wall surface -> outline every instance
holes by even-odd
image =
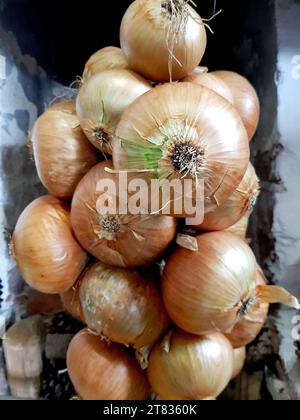
[[[278,35],[278,79],[277,83],[278,89],[278,130],[280,134],[280,142],[283,148],[276,161],[276,167],[281,180],[282,190],[275,193],[276,204],[274,210],[274,221],[272,230],[276,241],[275,249],[276,259],[273,265],[274,280],[292,291],[296,296],[300,297],[300,164],[300,41],[300,32],[299,28],[300,16],[300,1],[278,0],[276,6],[276,16]],[[280,351],[284,364],[299,399],[300,397],[300,368],[299,359],[296,355],[296,344],[292,342],[298,338],[298,347],[300,343],[299,327],[300,317],[295,318],[292,311],[281,311],[278,315],[278,326],[282,337]]]

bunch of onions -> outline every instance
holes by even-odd
[[[223,97],[227,100],[232,104],[234,103],[233,95],[230,89],[226,83],[221,79],[211,73],[206,72],[201,68],[197,68],[197,70],[192,72],[181,81],[184,82],[190,82],[202,86],[206,87],[214,91]]]
[[[238,222],[226,229],[226,231],[238,236],[239,237],[244,240],[246,240],[249,223],[250,214],[247,214],[241,218]]]
[[[69,206],[58,199],[50,196],[45,196],[35,200],[22,213],[17,223],[12,239],[11,247],[20,272],[25,281],[32,287],[41,292],[52,294],[62,293],[69,289],[75,282],[83,270],[87,260],[87,255],[79,245],[74,236],[71,228]]]
[[[108,70],[121,69],[129,69],[127,61],[124,54],[121,49],[116,47],[110,46],[111,47],[106,47],[99,50],[91,56],[87,62],[86,62],[83,74],[83,84],[94,75],[101,72]]]
[[[36,122],[32,130],[31,139],[34,157],[39,177],[41,181],[48,191],[54,196],[64,199],[70,199],[72,196],[79,181],[88,171],[92,167],[96,164],[99,159],[96,151],[87,139],[82,130],[76,115],[75,106],[73,102],[66,101],[55,105],[49,108]]]
[[[207,40],[205,26],[201,18],[189,4],[190,0],[135,0],[126,11],[121,24],[120,39],[122,49],[131,68],[151,80],[158,82],[163,82],[182,79],[198,65],[205,52]]]
[[[197,336],[189,334],[177,329],[165,337],[163,341],[155,346],[150,355],[148,371],[148,377],[151,385],[154,391],[161,399],[168,400],[199,400],[217,397],[225,388],[229,382],[231,378],[233,370],[233,352],[232,347],[229,342],[223,335],[218,333],[206,336]]]
[[[250,162],[248,168],[244,177],[240,184],[233,194],[219,207],[213,211],[205,214],[204,220],[201,225],[197,227],[199,230],[208,231],[217,231],[226,229],[238,222],[241,218],[247,214],[249,216],[252,212],[257,200],[259,193],[259,182],[254,168]]]
[[[80,299],[85,321],[88,327],[99,335],[112,341],[139,349],[150,345],[163,335],[169,324],[169,319],[164,308],[161,296],[158,288],[153,279],[146,279],[141,277],[138,272],[131,270],[111,267],[98,262],[96,262],[87,269],[81,278],[80,295]]]
[[[267,317],[269,309],[269,303],[264,303],[259,305],[258,305],[249,310],[249,312],[241,316],[238,322],[230,332],[225,334],[235,349],[246,346],[252,342],[258,335],[263,327]],[[256,278],[256,282],[257,286],[262,285],[266,285],[267,281],[261,270],[257,270]]]
[[[79,295],[80,281],[78,281],[78,282],[68,290],[60,295],[63,306],[66,311],[74,318],[85,323],[82,308]]]
[[[112,154],[111,144],[115,129],[119,121],[122,114],[133,101],[146,92],[151,89],[151,85],[140,76],[128,70],[119,69],[109,70],[96,74],[84,83],[80,89],[77,99],[76,108],[81,127],[90,141],[94,146],[105,154]]]
[[[138,99],[125,111],[117,128],[113,148],[113,159],[116,170],[148,170],[149,174],[162,180],[191,179],[194,185],[193,198],[196,199],[196,188],[198,181],[203,179],[206,211],[211,210],[221,205],[234,191],[240,183],[246,171],[249,161],[249,145],[245,129],[238,114],[229,102],[211,90],[191,83],[180,83],[176,84],[166,84],[153,89]],[[176,212],[177,217],[183,217],[187,214]]]
[[[231,91],[234,99],[234,106],[238,111],[241,117],[247,131],[248,135],[249,141],[251,141],[257,129],[260,115],[260,105],[258,97],[256,92],[254,88],[247,79],[240,75],[234,72],[226,71],[217,71],[212,73],[214,75],[223,80],[227,84]]]
[[[234,349],[233,354],[233,368],[232,379],[235,379],[240,373],[243,369],[245,363],[246,357],[246,349],[247,348],[244,347],[240,348]]]
[[[257,285],[256,280],[257,265],[254,254],[245,242],[233,234],[226,232],[214,232],[197,236],[199,252],[193,252],[184,248],[177,249],[172,255],[168,261],[163,274],[163,296],[166,308],[170,317],[179,327],[188,332],[196,334],[209,334],[216,331],[227,332],[233,328],[241,318],[260,305],[266,303],[283,303],[294,308],[299,308],[299,302],[285,290],[277,286]]]
[[[110,344],[96,336],[87,330],[82,330],[72,340],[67,353],[67,362],[68,372],[72,382],[80,398],[84,400],[146,400],[150,392],[148,381],[144,373],[140,368],[137,362],[126,350],[116,344]]]
[[[97,202],[102,193],[97,191],[97,183],[103,179],[110,180],[116,187],[116,191],[111,193],[119,195],[119,180],[117,175],[107,172],[105,168],[112,169],[112,163],[108,161],[96,165],[80,182],[75,192],[72,203],[71,218],[73,228],[78,239],[82,246],[101,262],[118,267],[135,267],[145,265],[154,261],[161,256],[175,237],[177,224],[174,218],[166,216],[154,215],[140,215],[108,213],[104,215],[98,210]]]

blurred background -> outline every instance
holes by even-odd
[[[207,51],[201,64],[212,70],[223,69],[237,71],[249,79],[257,89],[262,108],[261,121],[255,138],[251,143],[253,163],[261,180],[262,193],[253,215],[249,233],[256,256],[271,281],[283,285],[296,295],[300,297],[300,147],[299,143],[300,121],[300,27],[300,0],[247,0],[231,2],[224,0],[199,0],[196,7],[202,17],[208,18],[222,8],[222,13],[209,23],[215,34],[209,34]],[[28,314],[28,300],[34,299],[26,289],[9,254],[8,244],[16,221],[25,206],[44,191],[27,151],[27,135],[35,120],[56,97],[72,94],[71,84],[82,71],[85,63],[92,53],[107,45],[119,45],[119,24],[131,0],[113,0],[109,2],[88,0],[81,3],[65,0],[0,0],[0,139],[1,143],[0,218],[0,319],[3,325]],[[226,392],[223,398],[236,399],[300,399],[300,369],[298,349],[300,345],[300,321],[292,311],[275,308],[258,340],[249,350],[246,369]],[[58,374],[65,366],[64,360],[49,356],[43,382],[42,398],[69,398],[73,393],[66,374]],[[65,334],[71,321],[55,317],[52,334]],[[2,357],[0,349],[0,396],[7,393]]]

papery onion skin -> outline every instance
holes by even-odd
[[[232,104],[234,103],[233,95],[230,89],[226,83],[221,79],[217,77],[211,73],[203,72],[192,72],[181,81],[184,82],[189,82],[194,83],[198,85],[206,87],[214,91],[223,97],[227,100]]]
[[[234,234],[240,238],[247,241],[247,234],[249,223],[249,215],[246,215],[242,217],[238,222],[226,229],[227,232]]]
[[[83,270],[87,260],[87,255],[77,242],[71,228],[69,206],[65,203],[56,198],[49,196],[44,196],[33,201],[22,213],[17,223],[12,239],[12,250],[21,274],[25,281],[33,288],[41,292],[52,294],[62,293],[69,289],[75,282]]]
[[[163,400],[200,400],[218,396],[225,388],[229,382],[233,371],[233,352],[232,347],[229,342],[223,335],[218,333],[207,336],[195,336],[176,329],[172,334],[170,338],[170,347],[168,353],[164,342],[157,343],[150,355],[148,371],[148,377],[151,385],[155,393]]]
[[[168,65],[170,55],[167,44],[171,44],[172,32],[168,39],[168,28],[170,21],[168,13],[164,11],[163,4],[167,7],[170,2],[163,0],[135,0],[129,7],[124,16],[121,24],[120,37],[121,47],[131,68],[145,77],[156,82],[166,82],[170,80],[170,74]],[[177,41],[174,46],[168,45],[175,58],[172,62],[172,80],[178,80],[183,78],[197,66],[203,57],[206,47],[207,40],[205,28],[201,18],[193,8],[188,5],[183,7],[188,15],[186,22],[182,21],[183,27],[177,37]]]
[[[148,169],[157,170],[156,175],[162,179],[190,179],[194,180],[194,186],[198,185],[196,179],[204,179],[205,210],[209,211],[218,207],[230,196],[240,183],[248,167],[250,151],[246,132],[238,113],[230,103],[210,89],[190,83],[179,83],[177,84],[166,84],[153,89],[138,99],[125,111],[117,128],[113,146],[113,160],[115,168],[119,170],[139,170]],[[185,145],[191,145],[195,151],[195,160],[192,153],[183,154]],[[175,217],[183,217],[187,215],[183,213],[175,213]],[[189,169],[185,170],[187,164]]]
[[[68,290],[60,295],[63,306],[66,311],[74,318],[80,321],[85,322],[80,300],[79,293],[80,284],[76,283],[73,287]]]
[[[116,47],[110,46],[111,47],[106,47],[99,50],[92,55],[86,63],[83,74],[83,84],[94,75],[107,70],[120,69],[130,69],[124,54],[121,49]]]
[[[67,353],[67,365],[69,375],[78,395],[84,400],[146,400],[150,392],[149,385],[146,376],[141,370],[136,361],[127,351],[117,344],[109,344],[87,330],[82,330],[72,340]]]
[[[243,348],[234,349],[233,354],[234,363],[233,364],[233,368],[232,379],[235,379],[241,372],[244,366],[246,358],[246,349],[245,347],[241,347]]]
[[[166,330],[169,324],[169,319],[164,308],[160,292],[153,279],[142,278],[137,271],[112,267],[98,262],[92,265],[86,270],[81,279],[80,294],[80,298],[86,323],[91,330],[102,336],[106,337],[110,340],[128,346],[132,346],[137,349],[153,344],[157,339],[161,337]]]
[[[103,216],[97,212],[97,185],[98,181],[105,178],[113,181],[118,186],[118,180],[116,175],[106,172],[105,168],[112,168],[112,161],[107,161],[96,165],[83,179],[76,190],[73,198],[71,215],[72,225],[76,235],[79,241],[86,250],[103,263],[119,267],[136,267],[148,264],[154,261],[161,256],[175,237],[177,224],[175,219],[167,216],[141,215],[134,216],[130,214],[117,216],[117,218],[120,229],[110,237],[110,233],[102,227]]]
[[[72,196],[78,183],[81,179],[88,171],[92,167],[100,160],[96,149],[90,143],[81,129],[75,110],[75,104],[70,101],[65,101],[52,106],[42,114],[36,122],[31,133],[31,141],[34,158],[39,177],[46,189],[54,196],[64,199],[70,199]]]
[[[262,329],[267,317],[269,309],[269,304],[261,304],[257,307],[253,307],[249,312],[249,313],[242,316],[238,323],[234,327],[231,331],[225,334],[231,343],[234,349],[240,348],[246,346],[255,340],[258,335]],[[261,285],[265,285],[267,282],[265,277],[259,268],[256,277],[256,284]]]
[[[201,225],[196,227],[198,229],[204,231],[215,231],[224,230],[235,224],[237,222],[246,214],[251,215],[259,194],[259,182],[254,168],[250,162],[245,175],[242,181],[238,187],[228,199],[219,207],[213,211],[205,214],[204,220]]]
[[[111,143],[114,132],[123,112],[133,101],[146,92],[151,89],[151,85],[140,76],[131,71],[122,69],[116,69],[114,70],[109,70],[96,74],[83,84],[79,92],[76,103],[76,108],[79,121],[81,126],[87,137],[94,146],[105,154],[112,154]]]
[[[260,105],[258,97],[255,89],[246,78],[234,72],[226,71],[216,71],[212,73],[212,74],[223,80],[229,87],[233,95],[234,101],[234,105],[238,111],[242,119],[248,134],[249,141],[251,141],[257,129],[259,121],[260,115]]]
[[[199,252],[193,252],[183,248],[177,249],[168,260],[163,275],[163,297],[167,312],[176,325],[188,332],[201,335],[213,333],[217,331],[224,332],[233,327],[238,320],[238,313],[253,295],[256,285],[256,262],[254,254],[246,243],[233,234],[225,232],[215,232],[203,234],[197,237]]]

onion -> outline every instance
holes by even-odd
[[[60,198],[67,199],[71,198],[78,183],[91,167],[95,165],[99,159],[97,152],[88,141],[80,127],[79,123],[75,110],[75,104],[71,102],[62,102],[51,107],[37,120],[32,130],[31,139],[35,161],[39,177],[46,189],[53,195]]]
[[[247,213],[246,216],[244,216],[236,223],[230,227],[226,229],[226,231],[236,235],[242,239],[247,241],[247,239],[246,239],[249,223],[249,217],[250,217]]]
[[[256,285],[256,278],[257,264],[253,253],[247,244],[235,235],[225,232],[214,232],[198,236],[198,253],[182,248],[177,249],[172,255],[166,265],[163,275],[163,296],[167,312],[176,325],[188,332],[196,334],[208,334],[216,331],[227,332],[233,328],[242,316],[250,313],[252,309],[263,303],[272,303],[279,302],[295,308],[299,307],[298,301],[282,288],[274,286]]]
[[[98,181],[105,178],[113,181],[118,191],[118,177],[105,171],[105,167],[112,168],[112,163],[109,161],[96,165],[83,179],[76,190],[73,198],[71,215],[72,225],[78,239],[84,248],[88,250],[91,254],[104,263],[115,266],[122,267],[131,267],[144,265],[154,261],[160,257],[174,238],[176,233],[176,221],[171,217],[166,216],[136,215],[127,214],[127,215],[112,214],[104,215],[98,213],[97,206],[97,185]]]
[[[246,128],[248,135],[250,141],[253,137],[257,129],[259,121],[260,115],[260,105],[258,97],[256,92],[254,88],[247,79],[240,75],[236,73],[228,71],[217,71],[212,73],[224,81],[229,87],[233,95],[234,100],[234,104],[240,115]]]
[[[87,260],[87,255],[82,249],[74,237],[71,229],[69,209],[68,205],[56,198],[49,196],[44,196],[33,201],[22,213],[17,223],[12,239],[12,251],[21,274],[24,279],[30,286],[39,291],[44,293],[55,294],[64,292],[70,288],[74,283],[83,270]]]
[[[69,375],[78,395],[84,400],[146,400],[150,392],[146,376],[139,367],[135,359],[124,349],[116,344],[109,344],[87,330],[82,330],[72,340],[67,353],[67,363]]]
[[[197,68],[197,70],[191,73],[182,80],[182,82],[191,82],[201,86],[203,86],[214,91],[223,97],[227,100],[232,104],[234,103],[233,95],[230,89],[226,83],[221,79],[210,73],[204,71],[200,72]]]
[[[94,146],[105,154],[106,153],[111,154],[111,144],[115,129],[124,110],[137,98],[146,92],[151,89],[151,85],[138,75],[128,70],[117,69],[105,71],[96,74],[83,84],[79,92],[76,105],[77,113],[81,126],[87,137]]]
[[[137,349],[153,344],[166,330],[169,324],[169,320],[164,308],[158,288],[152,280],[141,277],[137,271],[115,268],[99,263],[95,263],[88,268],[81,278],[80,296],[85,320],[89,328],[101,336],[105,337],[112,341],[128,346],[132,346]]]
[[[74,286],[64,293],[60,295],[63,306],[66,311],[74,318],[85,323],[83,314],[79,295],[79,290],[80,284],[79,282],[74,285]]]
[[[204,231],[213,231],[224,230],[235,224],[237,222],[246,214],[250,215],[252,212],[257,200],[259,193],[259,182],[251,162],[242,181],[235,191],[222,205],[212,212],[206,213],[203,223],[197,228]]]
[[[226,100],[207,88],[188,83],[168,84],[155,88],[138,99],[125,111],[117,128],[113,148],[113,160],[116,169],[145,170],[156,170],[153,176],[168,180],[179,179],[191,179],[196,187],[198,179],[203,179],[206,207],[206,211],[211,210],[219,206],[230,196],[240,183],[246,171],[249,161],[249,146],[246,133],[238,113],[234,109]],[[185,215],[176,213],[177,217]]]
[[[218,333],[207,336],[195,336],[184,332],[180,330],[176,330],[170,335],[166,336],[162,343],[158,343],[153,350],[150,355],[148,371],[148,377],[151,385],[154,391],[161,399],[168,400],[195,400],[206,399],[212,397],[217,397],[225,388],[230,381],[233,369],[233,352],[232,347],[229,342],[223,335]]]
[[[230,341],[234,348],[237,349],[241,347],[246,346],[255,340],[258,335],[263,327],[265,323],[268,314],[269,308],[269,304],[265,303],[253,308],[248,313],[241,317],[241,318],[231,331],[231,332],[226,334],[226,336]],[[262,272],[258,269],[256,276],[256,285],[265,285],[267,282]]]
[[[239,375],[243,368],[245,363],[246,357],[246,348],[244,347],[236,349],[235,349],[233,353],[234,359],[233,368],[232,379],[234,379]]]
[[[101,49],[93,54],[89,59],[85,65],[83,76],[83,84],[94,75],[101,72],[108,70],[121,69],[129,69],[128,64],[124,55],[121,49],[116,47],[110,46]]]
[[[123,18],[120,33],[121,46],[131,68],[151,80],[158,82],[164,82],[169,81],[171,76],[172,80],[182,79],[198,65],[205,52],[207,40],[205,26],[197,12],[189,5],[190,1],[184,0],[136,0],[130,5]]]

